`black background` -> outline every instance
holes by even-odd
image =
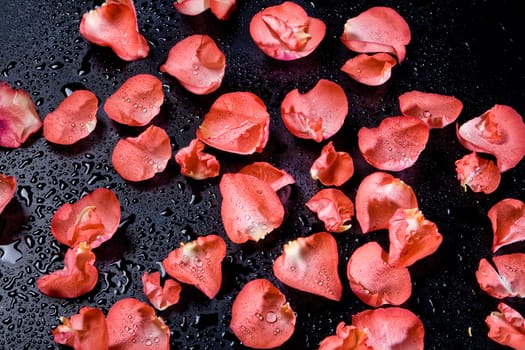
[[[348,232],[336,235],[340,253],[340,273],[344,287],[343,299],[338,303],[291,289],[276,280],[271,271],[272,261],[280,254],[283,243],[324,229],[322,223],[303,204],[323,186],[309,178],[308,169],[324,144],[294,138],[283,126],[279,113],[280,102],[291,89],[309,90],[322,77],[342,85],[349,99],[349,113],[344,126],[332,139],[337,150],[345,150],[353,156],[356,168],[354,177],[341,188],[353,201],[359,181],[375,170],[364,161],[357,148],[357,130],[363,126],[374,127],[385,117],[399,114],[397,96],[412,89],[457,96],[464,104],[459,124],[483,113],[495,104],[506,104],[525,114],[524,40],[521,30],[525,13],[517,1],[316,1],[297,1],[311,16],[320,18],[328,25],[325,39],[311,55],[298,61],[280,62],[265,56],[250,39],[248,27],[253,14],[279,1],[240,1],[230,21],[221,22],[208,12],[192,18],[179,15],[169,1],[135,1],[140,29],[152,48],[147,59],[128,63],[117,58],[109,49],[93,46],[81,37],[78,30],[81,15],[102,1],[1,1],[0,6],[0,79],[30,92],[42,119],[62,101],[68,89],[86,88],[94,92],[102,103],[128,78],[139,73],[150,73],[163,80],[166,98],[160,114],[151,122],[168,130],[175,152],[189,143],[213,101],[224,92],[251,91],[263,99],[271,115],[270,141],[263,153],[246,156],[232,155],[206,148],[220,159],[223,173],[235,171],[254,161],[267,161],[289,172],[297,180],[286,201],[287,216],[283,225],[261,242],[238,245],[228,242],[221,292],[211,301],[193,287],[185,285],[178,305],[159,313],[170,327],[172,349],[244,349],[229,329],[231,302],[247,281],[265,276],[284,292],[298,316],[295,334],[281,349],[314,349],[325,336],[333,334],[338,321],[350,322],[353,314],[368,308],[351,293],[345,273],[347,259],[357,247],[372,239],[388,247],[386,230],[362,235],[356,221]],[[215,231],[225,237],[220,218],[219,178],[195,182],[180,175],[178,166],[172,158],[166,170],[151,180],[136,184],[123,181],[111,167],[111,151],[120,137],[134,136],[144,129],[125,127],[111,122],[100,107],[97,128],[88,138],[70,147],[51,145],[39,133],[17,150],[0,149],[0,173],[16,176],[18,183],[16,195],[0,217],[0,349],[34,349],[59,348],[52,340],[51,329],[59,324],[59,316],[72,316],[83,306],[99,306],[105,313],[116,300],[131,296],[145,301],[140,277],[144,271],[159,271],[161,262],[178,244]],[[464,192],[456,178],[454,162],[468,152],[458,143],[453,124],[444,129],[432,130],[427,146],[414,166],[394,174],[413,187],[424,215],[437,224],[445,239],[438,252],[412,266],[413,296],[403,305],[418,315],[426,326],[425,345],[427,349],[501,349],[488,338],[484,319],[499,303],[480,290],[474,276],[480,258],[491,256],[492,231],[486,213],[490,207],[506,196],[523,200],[525,162],[504,173],[498,191],[488,195]],[[35,280],[44,274],[62,268],[65,248],[54,240],[48,227],[53,213],[62,203],[74,201],[98,187],[109,187],[117,194],[123,209],[121,226],[113,238],[95,250],[100,279],[93,292],[75,300],[63,300],[46,297],[37,290]],[[346,20],[375,5],[392,6],[408,21],[412,35],[405,62],[395,67],[391,80],[381,87],[368,87],[355,83],[339,69],[353,54],[339,40]],[[181,39],[196,33],[210,34],[227,56],[226,76],[220,89],[208,96],[196,96],[184,90],[173,77],[158,73],[171,47]],[[523,301],[508,299],[508,303],[525,313]],[[500,251],[523,251],[523,245],[515,244]]]

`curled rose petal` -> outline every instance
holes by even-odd
[[[504,303],[499,303],[498,306],[499,312],[495,311],[485,318],[485,322],[489,328],[488,337],[499,344],[508,346],[514,349],[521,350],[525,349],[525,320],[521,314],[517,311]]]
[[[185,88],[192,93],[201,95],[208,94],[216,90],[220,87],[225,72],[226,64],[226,59],[224,54],[217,46],[213,39],[207,35],[192,35],[176,43],[169,52],[167,60],[160,68],[160,72],[165,72],[176,78],[181,84]]]
[[[423,324],[419,318],[413,313],[407,309],[396,307],[389,307],[387,308],[381,308],[373,310],[366,310],[352,316],[352,325],[360,329],[365,330],[368,336],[367,344],[375,350],[390,350],[394,349],[413,350],[424,350],[424,336],[425,332]]]
[[[27,92],[23,90],[11,88],[7,82],[0,82],[0,147],[13,148],[18,148],[33,134],[37,132],[41,127],[42,123],[31,98]]]
[[[442,241],[442,236],[438,231],[436,224],[426,219],[418,208],[408,209],[399,208],[395,212],[389,222],[389,241],[390,243],[388,257],[388,262],[391,266],[400,267],[408,267],[417,261],[434,253],[439,247]]]
[[[150,274],[146,272],[142,275],[143,290],[150,303],[158,310],[161,311],[179,302],[181,287],[179,283],[172,279],[166,279],[163,286],[161,286],[160,276],[160,272],[157,271]]]
[[[504,105],[496,105],[481,115],[466,122],[457,129],[457,135],[461,144],[468,149],[475,152],[486,153],[494,155],[497,160],[497,165],[501,172],[507,171],[517,165],[525,155],[525,124],[521,116],[511,107]]]
[[[138,74],[127,79],[106,101],[104,105],[104,110],[111,119],[119,123],[131,126],[142,126],[146,125],[160,112],[160,108],[164,101],[164,94],[162,88],[162,82],[154,76],[147,74]]]
[[[310,169],[310,174],[312,179],[320,181],[324,186],[340,186],[342,185],[351,178],[354,172],[354,166],[353,161],[349,153],[336,151],[331,141],[328,144],[324,146],[319,157],[315,160]]]
[[[37,286],[40,291],[47,296],[59,298],[75,298],[83,295],[93,290],[98,280],[98,271],[94,265],[95,259],[95,255],[87,243],[80,243],[77,247],[68,249],[65,256],[64,262],[65,266],[64,269],[55,271],[50,274],[40,277],[37,281]]]
[[[120,204],[117,197],[111,190],[103,188],[99,188],[86,195],[73,204],[67,203],[58,208],[51,220],[51,231],[56,240],[72,248],[74,248],[84,241],[94,249],[111,238],[116,231],[120,222],[121,214]]]
[[[159,350],[170,350],[170,331],[168,327],[161,318],[156,315],[154,309],[148,305],[134,298],[126,298],[118,301],[109,309],[106,320],[108,326],[109,340],[109,349],[144,350],[144,349]]]
[[[443,95],[434,93],[428,93],[414,90],[405,93],[399,96],[399,104],[401,112],[404,115],[417,117],[424,121],[428,126],[430,128],[442,128],[450,124],[456,120],[460,114],[463,108],[463,103],[458,99],[452,96]]]
[[[203,152],[204,147],[204,143],[197,139],[191,141],[189,146],[179,149],[175,156],[175,160],[181,167],[181,174],[184,176],[190,177],[196,180],[201,180],[218,176],[220,172],[220,165],[216,157],[210,154]]]
[[[171,158],[171,146],[169,137],[165,130],[159,127],[152,125],[136,138],[130,137],[120,140],[114,148],[112,156],[112,162],[115,169],[122,178],[129,181],[141,181],[153,178],[156,174],[161,172],[166,168],[168,160]]]
[[[222,283],[222,262],[226,254],[226,242],[219,236],[214,234],[200,237],[195,240],[190,242],[180,244],[180,247],[170,252],[167,257],[162,263],[164,268],[169,275],[181,282],[193,285],[204,293],[208,298],[213,299],[219,291]]]
[[[231,15],[235,10],[237,6],[236,1],[237,0],[210,0],[210,7],[211,11],[218,19],[225,20],[229,19]]]
[[[496,268],[495,270],[486,259],[481,259],[476,273],[476,277],[481,289],[494,298],[501,299],[507,297],[516,297],[525,298],[525,254],[521,253],[510,254],[495,256],[492,259]]]
[[[293,60],[307,56],[316,49],[324,37],[326,32],[326,25],[320,19],[309,17],[303,8],[299,5],[289,1],[282,2],[282,4],[268,7],[256,14],[252,19],[250,23],[250,34],[255,43],[266,55],[279,60]]]
[[[473,153],[465,155],[462,159],[455,161],[457,177],[462,187],[466,190],[467,185],[474,192],[482,192],[489,194],[496,190],[501,180],[501,174],[495,163],[491,160],[480,157],[477,153],[473,152]]]
[[[319,232],[306,237],[301,237],[284,245],[282,254],[275,261],[273,265],[273,270],[275,275],[279,280],[287,285],[297,289],[333,300],[338,301],[341,299],[342,291],[342,285],[338,273],[338,250],[336,241],[329,233],[323,232]]]
[[[503,246],[516,242],[525,240],[525,203],[517,199],[507,198],[500,201],[490,208],[488,212],[488,216],[491,222],[494,236],[493,238],[492,251],[493,253]]]
[[[346,61],[341,70],[360,83],[371,86],[378,86],[387,82],[391,78],[392,69],[397,63],[395,59],[389,54],[380,52],[373,55],[360,54]]]
[[[401,15],[390,7],[373,7],[363,12],[356,17],[349,19],[345,24],[343,33],[341,39],[346,47],[353,51],[364,53],[381,52],[390,53],[396,55],[400,63],[404,60],[406,53],[406,45],[408,45],[411,39],[410,29],[407,23]]]
[[[387,263],[388,259],[387,253],[375,242],[369,242],[355,250],[349,260],[347,267],[347,276],[349,280],[351,289],[358,298],[365,303],[371,306],[376,307],[386,304],[399,305],[405,302],[410,297],[412,289],[410,275],[408,269],[404,267],[395,267],[391,266]]]
[[[88,41],[98,46],[110,47],[122,60],[129,61],[133,61],[147,57],[149,51],[149,47],[145,39],[139,32],[135,7],[132,0],[108,0],[100,6],[84,14],[80,23],[80,34]]]
[[[281,104],[281,116],[286,127],[294,136],[301,138],[314,140],[318,142],[331,137],[342,127],[348,112],[348,104],[346,95],[341,86],[334,82],[324,79],[320,79],[312,89],[302,95],[298,89],[293,90],[286,95]]]
[[[219,185],[222,198],[221,214],[225,232],[233,243],[243,243],[249,240],[257,242],[282,224],[284,217],[284,208],[279,198],[274,190],[265,182],[253,176],[239,173],[237,174],[223,174]]]
[[[295,179],[289,174],[285,171],[277,168],[270,164],[266,162],[255,162],[242,168],[239,172],[240,173],[254,176],[270,185],[275,192],[282,188],[288,185],[295,183]]]
[[[13,199],[17,184],[15,176],[7,176],[0,173],[0,215],[12,199]]]
[[[77,350],[107,349],[109,344],[109,339],[106,321],[104,314],[100,309],[91,307],[82,307],[78,314],[74,315],[69,318],[61,317],[62,325],[57,326],[52,332],[56,343],[72,347]]]
[[[342,321],[337,326],[335,335],[328,336],[320,342],[318,350],[373,350],[373,348],[365,344],[368,338],[366,331],[358,328],[352,325],[347,325]]]
[[[378,169],[392,171],[400,171],[411,167],[417,160],[420,154],[424,149],[429,137],[429,129],[427,125],[418,118],[409,116],[399,116],[384,118],[377,128],[370,128],[362,127],[358,132],[358,143],[360,151],[367,162]]]
[[[214,102],[196,133],[197,138],[209,146],[228,152],[240,154],[251,154],[255,152],[261,153],[267,143],[269,136],[269,130],[270,116],[263,101],[257,96],[249,92],[234,92],[222,95]]]
[[[343,192],[337,189],[322,189],[316,194],[305,204],[311,211],[315,212],[320,220],[324,222],[326,231],[339,233],[348,230],[351,226],[350,220],[354,215],[354,204]]]
[[[382,229],[388,229],[390,220],[394,213],[399,208],[418,208],[417,200],[412,188],[401,180],[383,172],[375,172],[364,178],[358,188],[355,201],[356,209],[356,217],[363,233],[369,232]]]
[[[230,328],[240,341],[247,347],[258,349],[269,349],[277,347],[286,342],[292,335],[295,329],[296,317],[285,297],[272,283],[265,279],[257,279],[249,282],[243,287],[233,302]]]
[[[210,0],[176,0],[173,4],[176,10],[182,14],[186,15],[193,16],[200,14],[210,8]]]

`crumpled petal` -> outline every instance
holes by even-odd
[[[320,342],[318,350],[373,350],[373,348],[365,344],[368,338],[367,332],[352,325],[346,325],[342,320],[337,326],[335,335],[328,336]]]
[[[203,152],[204,147],[204,143],[197,139],[191,141],[189,146],[179,149],[175,156],[175,160],[181,167],[181,174],[184,176],[190,177],[196,180],[201,180],[218,176],[220,172],[220,165],[216,157],[210,154]]]
[[[78,314],[74,315],[69,318],[61,317],[62,325],[57,326],[52,332],[54,339],[56,343],[72,347],[77,350],[107,349],[109,344],[109,339],[105,317],[103,313],[100,309],[92,307],[82,307]]]
[[[485,318],[485,322],[489,328],[488,337],[499,344],[508,346],[514,349],[521,350],[525,350],[525,320],[519,312],[504,303],[499,303],[498,306],[499,312],[495,311]]]
[[[0,215],[12,199],[13,199],[17,184],[15,176],[7,176],[0,173]]]
[[[331,141],[322,148],[321,155],[315,160],[310,169],[310,174],[312,179],[320,181],[324,186],[340,186],[342,185],[351,178],[354,172],[354,166],[353,161],[349,153],[336,151]]]
[[[350,221],[354,214],[354,203],[343,192],[337,189],[322,189],[317,193],[305,204],[311,211],[315,212],[320,220],[324,222],[326,231],[339,233],[350,229],[351,225]]]
[[[489,194],[495,191],[499,186],[501,179],[501,174],[495,163],[491,160],[480,157],[477,153],[473,152],[464,156],[464,157],[455,162],[457,177],[462,187],[466,190],[467,185],[474,192],[482,192]]]
[[[496,252],[499,248],[512,243],[525,240],[525,203],[520,200],[511,198],[505,198],[492,206],[488,212],[488,216],[491,222],[494,236],[493,235],[492,253]]]
[[[289,174],[285,171],[277,168],[270,164],[266,162],[255,162],[242,168],[239,172],[240,173],[254,176],[270,185],[275,192],[282,188],[288,185],[295,183],[295,179]]]
[[[510,254],[495,256],[492,259],[496,268],[495,270],[485,258],[481,259],[476,273],[476,277],[481,289],[494,298],[501,299],[507,297],[516,297],[525,298],[525,254],[521,253]]]
[[[392,69],[397,63],[394,57],[389,54],[380,52],[372,55],[364,54],[360,54],[346,61],[340,69],[358,82],[370,86],[378,86],[387,82],[390,78],[392,73]]]
[[[143,291],[146,296],[155,309],[162,311],[175,304],[178,303],[182,286],[176,281],[169,278],[164,281],[164,285],[161,287],[160,272],[157,271],[150,274],[146,272],[142,275]]]
[[[399,102],[400,110],[403,115],[418,117],[426,123],[429,128],[442,128],[450,124],[456,120],[460,114],[463,108],[463,104],[460,100],[453,96],[423,92],[414,90],[404,93],[399,96]]]

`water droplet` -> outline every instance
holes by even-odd
[[[65,65],[61,62],[55,62],[49,65],[50,69],[55,70],[62,68]]]
[[[427,111],[424,111],[423,115],[426,119],[427,118],[431,117],[431,112]]]
[[[393,150],[392,147],[388,147],[388,151],[392,151]]]
[[[18,250],[18,244],[20,243],[20,239],[16,241],[5,245],[0,245],[0,262],[6,262],[4,263],[14,264],[19,261],[22,257],[22,253]]]
[[[198,267],[202,267],[203,265],[203,263],[201,259],[197,257],[194,257],[193,261],[196,266]]]
[[[278,328],[276,328],[273,333],[274,335],[278,335],[280,333],[280,329]]]
[[[76,125],[73,121],[71,124],[72,129],[73,128],[77,127],[76,126]]]
[[[24,201],[27,207],[31,206],[33,198],[33,194],[29,186],[20,186],[19,191],[18,189],[18,194]]]
[[[264,319],[263,315],[259,313],[255,313],[255,316],[261,321],[265,320]]]
[[[143,343],[147,346],[151,346],[153,344],[151,340],[149,339],[148,339]]]
[[[270,311],[266,313],[266,317],[265,318],[266,322],[271,323],[275,323],[277,320],[277,316],[274,312]]]

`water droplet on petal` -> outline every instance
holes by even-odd
[[[277,320],[277,316],[274,312],[270,311],[266,313],[266,317],[265,318],[266,322],[271,323],[275,323]]]

